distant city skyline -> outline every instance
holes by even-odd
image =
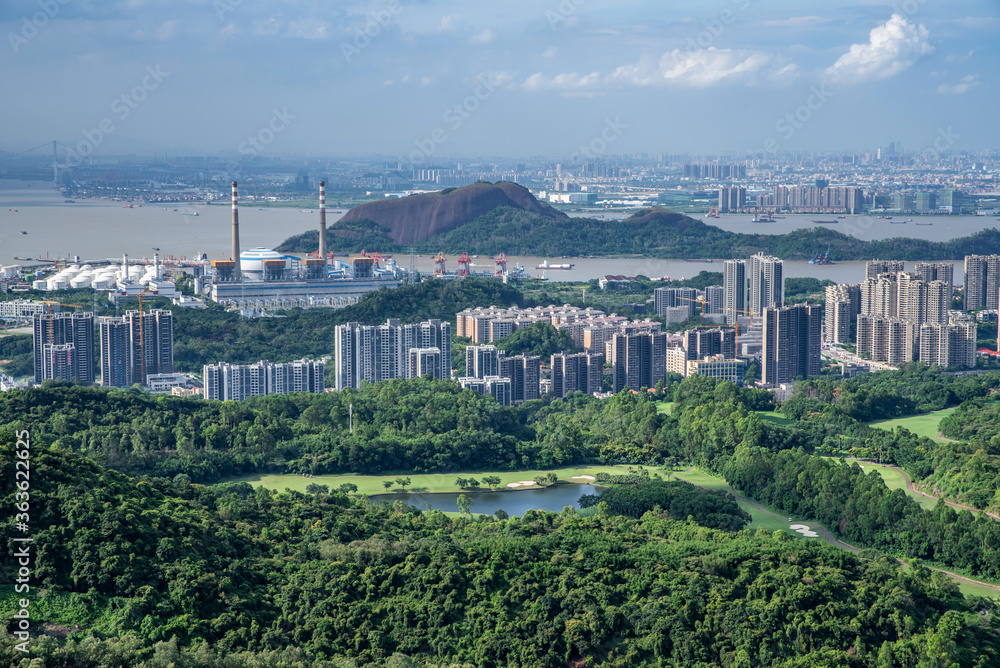
[[[785,151],[872,151],[898,141],[906,152],[997,149],[1000,131],[990,115],[998,102],[995,69],[1000,8],[995,2],[932,3],[925,0],[812,5],[744,0],[672,4],[571,0],[483,5],[441,0],[413,4],[399,0],[333,7],[315,0],[278,4],[255,0],[87,2],[14,0],[0,7],[0,62],[10,94],[0,112],[0,150],[20,152],[53,139],[103,155],[160,153],[231,156],[235,159],[380,154],[414,164],[432,164],[458,155],[589,157],[634,153],[769,154]]]

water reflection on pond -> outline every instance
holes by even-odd
[[[473,500],[471,510],[472,514],[493,514],[496,510],[501,509],[511,516],[520,516],[530,509],[541,511],[560,511],[566,506],[579,507],[578,500],[582,494],[598,494],[599,488],[589,484],[558,484],[546,488],[498,492],[470,492],[464,494]],[[429,503],[431,509],[447,512],[458,512],[457,498],[461,493],[398,493],[373,496],[372,500],[378,502],[392,502],[399,500],[424,511]]]

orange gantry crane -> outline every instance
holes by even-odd
[[[445,265],[446,261],[445,256],[443,252],[439,252],[437,256],[434,259],[435,268],[434,271],[434,275],[438,276],[442,276],[446,273],[445,270]]]
[[[458,265],[457,276],[467,276],[471,273],[470,269],[472,260],[467,252],[463,252],[458,261]]]
[[[504,253],[500,253],[495,260],[495,268],[494,277],[502,277],[507,271],[507,259]]]

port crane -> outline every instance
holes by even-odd
[[[495,260],[495,268],[494,277],[502,277],[507,271],[507,259],[504,253],[500,253]]]
[[[443,252],[439,252],[437,256],[434,259],[435,268],[434,271],[434,275],[438,276],[442,276],[446,273],[445,266],[446,260],[445,256]]]
[[[467,276],[471,274],[470,269],[472,260],[467,252],[464,252],[458,260],[458,265],[457,276]]]

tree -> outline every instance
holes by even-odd
[[[314,483],[310,483],[305,489],[306,493],[309,494],[316,495],[325,494],[329,492],[329,487],[326,485],[322,485]]]
[[[395,483],[401,487],[405,491],[406,486],[411,484],[411,477],[401,477],[395,479]]]
[[[498,487],[501,483],[501,478],[498,476],[491,475],[489,476],[483,476],[482,481],[488,485],[491,491],[496,487]]]
[[[475,490],[480,487],[480,483],[477,479],[473,478],[469,478],[467,481],[467,487]]]
[[[343,483],[338,487],[338,491],[347,494],[353,493],[357,492],[358,488],[357,484],[351,483]]]
[[[464,488],[468,485],[468,480],[464,478],[460,477],[458,477],[457,479],[456,477],[455,485],[459,487],[460,488]]]
[[[497,509],[494,514],[498,520],[504,520],[508,519],[509,515],[505,510],[501,509]]]
[[[463,494],[458,496],[457,500],[457,504],[459,508],[461,513],[466,514],[470,514],[470,510],[473,502],[472,498],[468,495]]]
[[[392,486],[394,481],[388,480],[382,482],[383,485],[387,492]]]

